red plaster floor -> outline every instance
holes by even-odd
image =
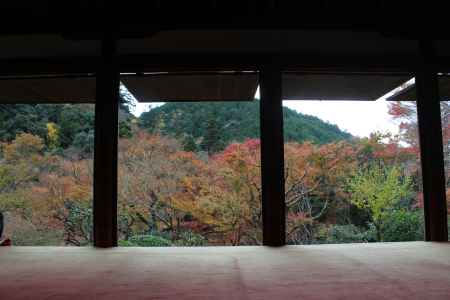
[[[256,247],[160,248],[120,248],[110,249],[47,247],[0,247],[0,299],[194,299],[365,299],[450,299],[450,243],[411,242],[404,243],[327,245],[305,246],[288,246],[280,248]]]

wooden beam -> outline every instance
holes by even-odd
[[[59,74],[74,75],[85,76],[83,75],[95,73],[98,69],[99,57],[87,56],[79,56],[81,57],[61,58],[50,58],[18,59],[8,59],[0,60],[2,67],[0,71],[0,76],[19,76]]]
[[[414,63],[410,63],[417,61],[417,56],[390,56],[364,55],[358,56],[354,55],[350,56],[346,55],[318,55],[315,53],[298,53],[294,54],[288,53],[216,53],[206,52],[202,53],[184,54],[185,53],[172,54],[157,54],[141,55],[137,54],[120,56],[120,70],[125,73],[132,72],[186,71],[201,70],[253,70],[262,68],[267,61],[275,62],[284,70],[323,73],[367,73],[390,74],[410,74],[414,69]],[[440,61],[441,65],[450,65],[450,62]]]
[[[286,220],[285,215],[285,195],[284,172],[284,151],[283,128],[282,93],[282,86],[281,69],[277,67],[269,66],[261,69],[260,78],[260,117],[261,139],[261,170],[262,192],[263,239],[263,244],[269,246],[280,246],[285,245]]]
[[[425,239],[428,241],[448,241],[445,178],[443,152],[442,130],[440,108],[437,73],[436,69],[427,64],[428,58],[431,54],[430,48],[432,44],[421,41],[421,48],[423,55],[423,64],[416,73],[417,103],[417,112],[418,116],[421,159],[423,186],[423,194],[425,221]]]
[[[119,82],[119,73],[117,68],[116,53],[117,49],[116,40],[110,35],[106,35],[102,41],[100,62],[97,74],[97,99],[95,107],[95,141],[94,164],[94,207],[93,211],[94,219],[94,245],[97,247],[112,247],[117,246],[117,154],[118,132]]]
[[[346,73],[409,74],[416,68],[417,56],[378,56],[318,55],[314,53],[302,53],[298,54],[280,53],[218,53],[204,52],[206,53],[182,54],[184,53],[168,54],[128,55],[119,55],[121,73],[141,72],[180,71],[237,70],[256,70],[264,66],[266,61],[275,61],[285,70],[309,73]],[[0,76],[23,76],[45,74],[84,74],[96,72],[99,57],[91,56],[85,57],[55,58],[0,60]],[[450,59],[441,58],[439,62],[439,68],[443,70],[450,70]]]

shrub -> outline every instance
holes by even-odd
[[[415,241],[424,239],[423,223],[423,215],[422,211],[415,211],[397,210],[388,214],[383,221],[382,228],[382,235],[383,241],[387,242],[408,241]]]
[[[375,228],[370,226],[369,230],[364,230],[352,224],[346,225],[334,225],[329,228],[328,232],[328,236],[326,242],[329,243],[361,243],[374,241],[375,237]]]
[[[172,246],[172,242],[162,237],[157,236],[153,235],[138,235],[132,237],[128,240],[124,240],[119,242],[120,247],[121,246],[126,246],[147,247],[163,247]]]
[[[128,240],[119,240],[118,242],[118,246],[123,247],[133,247],[138,246],[134,244]]]
[[[198,234],[196,234],[190,231],[185,231],[187,232],[182,232],[180,235],[180,239],[175,242],[176,247],[177,246],[204,246],[207,244],[207,240],[202,236]]]

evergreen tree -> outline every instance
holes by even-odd
[[[201,144],[201,149],[205,151],[210,155],[224,149],[224,144],[221,138],[221,128],[218,123],[216,113],[212,111],[208,117],[206,124],[206,131],[203,140]]]
[[[93,153],[94,149],[94,130],[90,130],[87,132],[79,132],[75,137],[71,146],[77,150],[78,154],[80,154],[82,158],[83,157],[88,157]]]
[[[184,151],[193,152],[197,152],[198,150],[198,148],[194,138],[192,135],[188,135],[184,138],[183,143],[183,147]]]
[[[43,118],[40,111],[37,109],[37,105],[32,104],[28,105],[18,104],[0,104],[0,141],[10,141],[14,140],[17,134],[24,133],[29,133],[45,139],[47,132],[47,118]]]
[[[65,105],[59,117],[58,125],[60,129],[60,144],[64,149],[70,146],[73,142],[77,134],[81,132],[87,133],[94,128],[94,123],[95,115],[94,110],[92,106],[74,105]]]

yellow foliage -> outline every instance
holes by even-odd
[[[55,123],[51,122],[49,123],[47,123],[47,133],[48,145],[50,149],[54,149],[58,147],[59,145],[59,129]]]
[[[17,135],[15,140],[10,143],[3,144],[3,152],[4,158],[8,161],[13,161],[28,157],[34,154],[38,154],[44,148],[44,144],[41,138],[27,133],[22,133]]]

